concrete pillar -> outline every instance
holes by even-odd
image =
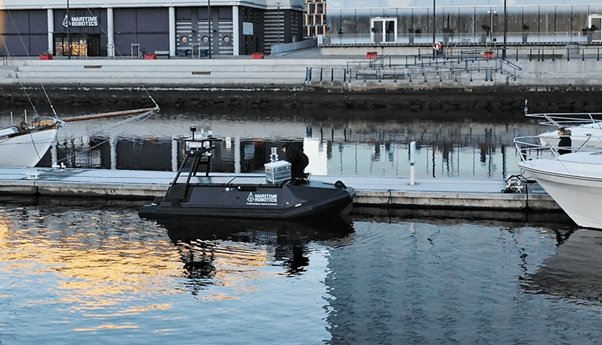
[[[54,18],[53,9],[48,9],[47,11],[47,15],[48,35],[48,53],[53,54],[54,54],[54,44],[53,40],[54,32]]]
[[[233,55],[236,56],[240,55],[240,43],[241,45],[240,39],[241,35],[240,34],[240,27],[239,10],[239,6],[233,6]]]
[[[176,22],[175,7],[170,5],[169,10],[169,46],[170,56],[175,56],[176,54]]]
[[[115,57],[115,49],[114,26],[114,17],[113,8],[107,8],[107,55],[110,59]]]

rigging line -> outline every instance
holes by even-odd
[[[15,76],[18,81],[21,88],[25,94],[34,112],[34,115],[39,116],[39,113],[31,98],[29,94],[25,89],[23,83],[15,69]],[[9,16],[14,27],[16,28],[18,27],[14,18],[11,12],[6,4],[4,0],[2,0],[4,7]],[[40,83],[46,97],[50,105],[54,115],[58,118],[58,116],[54,108],[47,92],[43,84],[44,83]],[[18,29],[17,34],[27,56],[31,57],[30,53]],[[7,57],[10,58],[12,57],[9,50],[8,45],[4,45],[7,52]],[[35,66],[35,64],[32,64],[33,70],[37,73]]]
[[[154,109],[153,109],[121,121],[106,127],[99,126],[85,131],[82,136],[73,136],[69,137],[61,138],[61,140],[71,140],[103,131],[104,130],[109,130],[123,125],[137,120],[144,121],[154,113]]]
[[[37,146],[35,142],[33,137],[33,133],[31,132],[28,133],[37,157],[40,158],[41,158],[40,154],[37,148]]]
[[[159,106],[148,90],[140,80],[138,80],[140,85],[142,89],[147,95],[151,100],[154,103],[155,107],[159,108]],[[85,7],[89,14],[93,16],[94,14],[90,9],[88,5],[86,4],[84,0],[81,0],[82,5],[85,6]],[[102,25],[99,25],[100,29],[107,38],[109,36],[105,29]],[[136,74],[129,64],[124,60],[125,64],[130,70],[135,76]],[[120,56],[124,55],[119,51],[117,47],[113,46],[113,50],[114,48]],[[70,25],[70,23],[67,24]]]
[[[136,116],[113,125],[107,128],[98,127],[92,131],[87,131],[83,134],[92,134],[96,132],[99,132],[106,129],[111,129],[133,121],[143,121],[149,118],[155,111],[151,110],[143,113]],[[57,160],[57,163],[69,160],[77,155],[78,153],[90,151],[97,148],[111,140],[111,138],[102,141],[97,144],[86,149],[82,149],[79,151],[72,154],[66,155],[66,157],[62,159]],[[80,136],[73,136],[59,139],[61,141],[71,141],[77,138],[83,138],[84,135]]]

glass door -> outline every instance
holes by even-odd
[[[397,18],[371,18],[371,42],[376,44],[387,43],[395,43],[397,40]]]

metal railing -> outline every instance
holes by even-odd
[[[538,159],[554,159],[559,161],[568,172],[570,170],[563,164],[572,162],[570,157],[563,154],[570,153],[602,154],[602,139],[600,133],[592,135],[571,135],[572,142],[571,146],[559,146],[559,136],[546,135],[518,137],[513,140],[516,150],[522,161],[528,161]],[[578,163],[583,164],[589,164],[579,159]]]
[[[506,74],[515,80],[522,69],[514,63],[500,59],[485,59],[479,55],[459,53],[452,55],[434,57],[430,56],[411,55],[399,56],[383,56],[367,61],[356,61],[348,62],[346,67],[307,67],[305,82],[344,82],[376,80],[380,82],[384,80],[393,80],[422,81],[426,82],[430,80],[442,82],[443,79],[457,81],[464,76],[472,82],[474,77],[483,76],[485,81],[493,81],[493,73]]]

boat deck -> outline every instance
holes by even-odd
[[[554,200],[535,183],[529,183],[522,193],[503,193],[507,181],[500,179],[422,178],[416,179],[415,184],[410,186],[410,180],[405,177],[367,176],[314,176],[310,179],[333,184],[338,180],[357,190],[353,205],[369,207],[390,208],[431,208],[444,209],[520,211],[524,210],[543,211],[557,211],[561,210]],[[135,199],[147,202],[164,195],[169,185],[175,176],[174,172],[90,169],[16,168],[0,168],[0,194],[5,195],[86,197]],[[210,177],[200,176],[192,177],[198,181],[208,181],[226,186],[236,181],[237,184],[254,184],[258,181],[265,181],[265,174],[255,174],[212,173]],[[181,176],[179,181],[185,181],[185,176]]]

